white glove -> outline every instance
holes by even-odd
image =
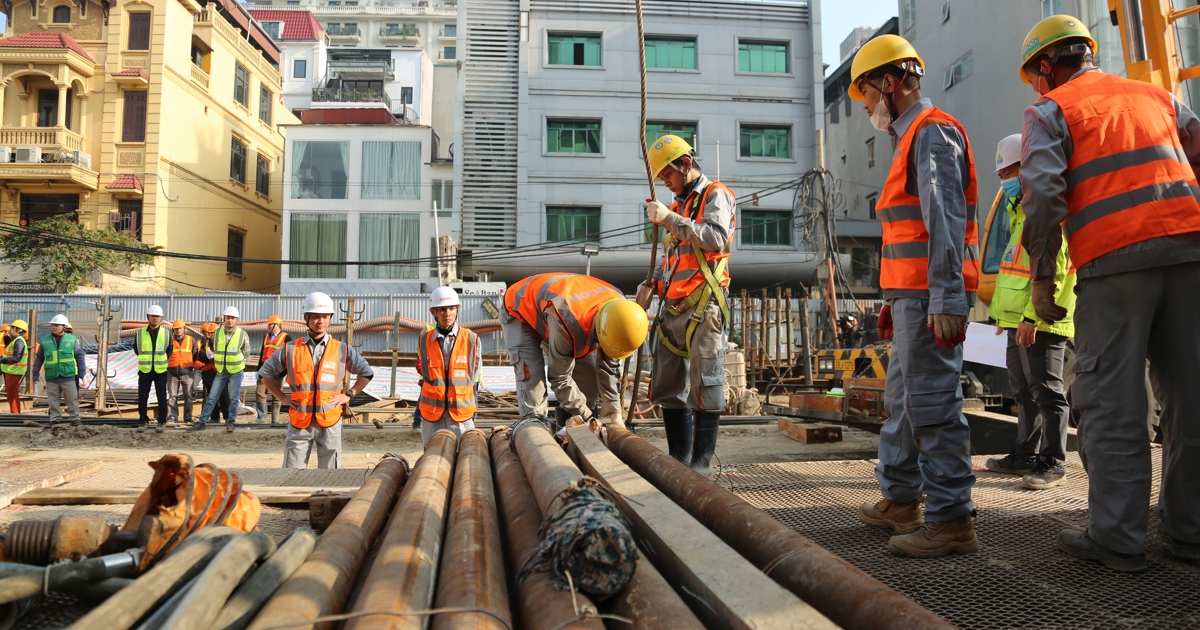
[[[649,201],[647,207],[647,216],[650,221],[655,224],[662,224],[672,212],[667,206],[657,201]]]
[[[654,286],[652,282],[647,280],[640,284],[637,291],[635,299],[636,303],[645,310],[648,310],[652,301],[654,290]]]

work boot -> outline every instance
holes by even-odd
[[[668,454],[685,465],[690,464],[693,447],[693,423],[691,411],[687,409],[662,409],[664,425],[668,444]]]
[[[978,551],[978,540],[973,527],[973,512],[948,521],[927,522],[917,530],[907,534],[893,536],[889,541],[889,547],[892,552],[901,556],[916,558],[940,557],[945,555],[974,553]]]
[[[1045,460],[1039,458],[1038,462],[1033,471],[1025,475],[1022,480],[1021,487],[1026,489],[1037,490],[1050,488],[1060,484],[1065,477],[1065,468],[1063,464],[1053,459]]]
[[[1033,457],[1027,458],[1020,458],[1014,453],[998,458],[989,458],[986,462],[986,467],[989,471],[999,473],[1024,475],[1032,472],[1035,468],[1037,463],[1037,459]]]
[[[278,402],[272,402],[270,409],[270,420],[272,424],[278,423],[278,416],[282,405]]]
[[[1177,559],[1193,562],[1200,562],[1200,544],[1188,543],[1171,537],[1164,521],[1159,520],[1157,527],[1159,532],[1162,536],[1167,544],[1171,555]]]
[[[156,425],[155,432],[160,434],[164,432],[166,424],[161,422]]]
[[[886,498],[874,504],[867,503],[860,505],[858,515],[860,520],[867,524],[879,527],[892,529],[895,533],[904,534],[917,530],[923,523],[923,517],[921,511],[922,497],[908,503],[893,503]]]
[[[255,402],[254,405],[256,413],[256,423],[265,423],[267,420],[268,407],[266,402]]]
[[[72,420],[71,422],[71,426],[79,426],[82,424],[81,419],[75,418],[77,419]]]
[[[230,433],[234,432],[234,423],[227,423],[225,429],[226,432]]]
[[[1060,551],[1075,557],[1091,561],[1099,562],[1109,569],[1120,572],[1143,572],[1149,569],[1147,559],[1144,554],[1124,554],[1107,549],[1094,541],[1086,531],[1070,530],[1064,530],[1059,533],[1057,545]]]
[[[694,430],[690,465],[694,471],[707,477],[711,475],[710,463],[715,451],[721,414],[719,412],[695,411],[693,424]]]
[[[146,432],[148,427],[148,423],[144,422],[139,422],[135,432],[142,433]]]
[[[185,431],[190,432],[194,432],[203,431],[207,428],[205,422],[197,422],[191,426]]]

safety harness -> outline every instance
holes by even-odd
[[[693,309],[685,334],[685,347],[681,349],[669,340],[663,330],[662,326],[657,327],[659,339],[670,352],[683,358],[689,358],[695,330],[702,319],[707,306],[715,296],[723,318],[722,327],[730,321],[729,307],[725,293],[717,277],[723,274],[728,261],[727,257],[719,261],[714,269],[710,269],[703,252],[693,240],[690,245],[705,282],[699,289],[695,290],[665,310],[670,314],[677,317],[685,312],[679,308],[685,303]],[[688,219],[694,219],[708,186],[704,190],[697,192],[693,197],[693,201],[688,211]],[[668,240],[675,240],[668,232]],[[678,244],[670,244],[673,250]],[[670,273],[674,276],[674,267]]]

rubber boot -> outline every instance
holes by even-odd
[[[695,411],[694,432],[690,465],[694,471],[707,477],[713,473],[710,464],[715,451],[721,414],[719,412]]]
[[[281,407],[280,403],[276,401],[270,404],[270,419],[272,424],[278,423],[278,418]]]
[[[257,416],[257,423],[265,423],[267,419],[268,406],[266,402],[257,402],[254,404]]]
[[[693,423],[690,409],[667,409],[662,409],[664,424],[668,445],[668,451],[670,455],[685,465],[690,463],[693,446]]]

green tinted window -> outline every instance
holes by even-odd
[[[596,154],[601,152],[600,129],[600,122],[562,119],[550,119],[547,124],[547,153]]]
[[[744,72],[775,73],[789,73],[788,56],[788,45],[784,43],[771,43],[748,41],[739,41],[738,64],[739,71]]]
[[[785,126],[776,127],[772,126],[760,126],[742,125],[740,132],[740,157],[773,158],[790,159],[790,128]]]
[[[696,70],[696,43],[695,39],[671,38],[647,38],[645,43],[646,49],[646,68],[687,69]]]
[[[646,129],[646,140],[648,146],[652,145],[655,141],[664,136],[669,135],[675,135],[681,137],[694,147],[697,143],[697,123],[671,122],[648,122]]]
[[[752,246],[792,246],[792,230],[791,213],[786,211],[742,210],[741,217],[740,233],[741,232],[740,244]]]
[[[558,207],[547,207],[547,241],[598,241],[600,229],[600,208]]]
[[[584,35],[553,33],[548,35],[548,63],[552,65],[601,66],[601,38],[597,35]]]

